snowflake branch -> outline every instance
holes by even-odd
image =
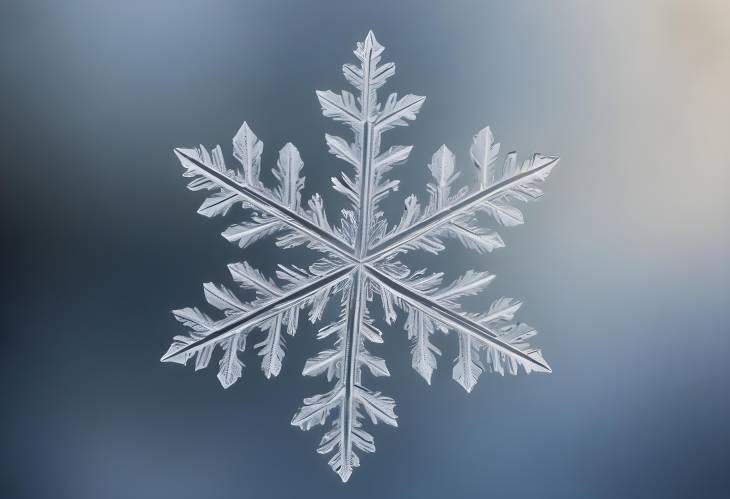
[[[326,288],[330,287],[347,278],[349,272],[353,269],[353,265],[346,265],[335,269],[319,278],[312,281],[278,298],[248,314],[233,317],[229,320],[221,321],[215,329],[204,337],[176,351],[168,351],[160,360],[166,362],[182,359],[188,354],[219,342],[228,337],[236,334],[241,331],[256,325],[283,312],[288,308],[309,298]]]
[[[361,114],[358,137],[361,151],[360,166],[359,207],[358,228],[355,243],[355,253],[358,258],[364,257],[367,251],[369,230],[370,230],[372,211],[371,201],[372,183],[372,167],[373,157],[379,153],[379,137],[375,135],[370,117],[376,105],[376,91],[378,86],[372,80],[383,49],[375,39],[373,33],[369,32],[364,43],[360,46],[356,52],[361,61],[361,76],[359,88],[360,92]]]
[[[352,472],[353,464],[352,433],[355,417],[353,410],[355,385],[360,381],[360,371],[357,365],[359,354],[360,340],[359,336],[362,320],[362,309],[364,305],[364,285],[362,271],[358,270],[353,273],[348,307],[347,328],[345,333],[343,346],[344,356],[343,364],[344,368],[344,376],[342,380],[344,387],[344,392],[340,410],[340,422],[342,434],[340,451],[341,455],[341,467],[338,471],[343,481],[347,481]]]
[[[411,147],[396,146],[380,157],[381,139],[382,133],[396,126],[405,126],[409,120],[414,120],[426,97],[409,94],[399,99],[396,94],[391,94],[382,107],[377,100],[377,91],[395,71],[395,65],[391,63],[379,64],[384,48],[370,31],[363,42],[358,42],[354,53],[360,62],[359,66],[344,64],[343,71],[345,78],[360,92],[357,100],[347,90],[338,95],[330,91],[316,91],[324,115],[349,125],[356,136],[354,145],[339,137],[326,135],[326,141],[332,154],[354,166],[357,178],[353,181],[343,173],[342,180],[333,177],[334,189],[346,195],[352,201],[357,213],[357,226],[354,236],[354,256],[360,260],[367,255],[374,221],[379,217],[375,210],[378,200],[388,192],[397,189],[398,181],[391,181],[385,184],[379,182],[382,176],[389,168],[406,160]]]
[[[542,359],[535,358],[528,353],[500,340],[498,333],[490,328],[466,318],[431,300],[422,294],[410,289],[369,265],[364,268],[370,277],[386,287],[397,296],[420,310],[425,314],[454,329],[466,333],[480,342],[488,344],[510,357],[516,358],[537,372],[552,372],[548,364]]]
[[[333,453],[329,464],[345,483],[360,462],[356,451],[375,452],[374,438],[363,426],[363,418],[368,415],[373,424],[380,422],[397,427],[397,418],[394,412],[394,401],[378,392],[372,392],[361,384],[362,366],[367,367],[374,376],[390,376],[385,361],[369,353],[366,348],[365,341],[382,342],[380,335],[369,322],[367,315],[367,289],[366,274],[360,269],[353,271],[347,294],[343,298],[343,308],[340,318],[334,323],[320,330],[319,339],[337,333],[336,350],[323,351],[306,363],[303,374],[312,376],[326,372],[328,380],[337,376],[336,385],[327,393],[306,398],[303,405],[292,420],[292,424],[306,431],[318,424],[324,424],[333,408],[338,411],[331,428],[323,437],[317,451],[322,454]]]
[[[470,212],[508,191],[530,177],[538,175],[545,170],[553,167],[558,161],[558,157],[537,156],[545,160],[540,165],[530,170],[522,172],[488,188],[471,195],[451,206],[447,207],[393,235],[385,239],[369,251],[365,263],[374,262],[395,251],[400,247],[417,239],[446,223],[454,220],[465,214]]]
[[[224,188],[232,191],[244,198],[249,202],[287,225],[311,238],[334,252],[348,261],[353,261],[351,254],[352,249],[342,241],[312,222],[288,208],[270,200],[265,196],[234,180],[186,153],[184,149],[176,148],[174,151],[184,167],[198,170],[207,178]]]

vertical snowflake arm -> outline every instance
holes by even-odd
[[[331,428],[324,436],[318,449],[320,453],[333,453],[329,463],[345,482],[360,464],[356,451],[375,452],[374,439],[363,427],[363,418],[368,415],[374,424],[378,421],[397,426],[394,400],[363,387],[361,378],[363,365],[375,376],[389,376],[385,362],[369,353],[364,345],[366,341],[383,341],[368,316],[367,305],[369,290],[364,269],[360,265],[353,272],[345,299],[340,320],[321,331],[320,337],[337,334],[336,349],[322,352],[305,364],[304,374],[312,376],[326,371],[328,378],[337,377],[336,385],[330,392],[305,399],[303,406],[293,419],[292,424],[306,430],[317,424],[324,424],[330,412],[335,408],[337,413]],[[414,118],[424,98],[409,95],[400,100],[393,94],[382,108],[377,102],[377,91],[394,72],[394,65],[390,63],[378,66],[383,49],[370,31],[363,43],[358,43],[355,53],[361,66],[345,65],[343,71],[346,77],[360,92],[357,102],[349,92],[343,91],[339,96],[330,91],[317,93],[325,115],[348,124],[355,134],[356,144],[349,144],[343,138],[326,135],[326,141],[332,153],[355,167],[354,179],[343,173],[341,179],[333,179],[334,188],[347,196],[357,212],[353,253],[356,260],[364,257],[368,247],[374,220],[373,212],[378,200],[397,187],[397,182],[381,182],[381,174],[407,158],[410,147],[397,146],[380,155],[380,135],[386,130]]]
[[[306,398],[302,407],[292,419],[292,424],[306,430],[316,425],[325,424],[331,411],[336,409],[337,415],[319,445],[318,452],[322,454],[332,453],[329,464],[334,471],[339,474],[343,482],[348,480],[354,468],[358,467],[360,462],[356,450],[371,453],[375,451],[374,437],[363,428],[363,419],[368,416],[373,424],[380,422],[397,427],[397,418],[394,411],[395,403],[391,398],[365,388],[362,383],[362,368],[366,367],[374,376],[390,376],[385,361],[367,351],[366,342],[382,342],[381,334],[373,325],[368,316],[367,305],[368,283],[362,270],[355,270],[352,275],[349,287],[344,294],[342,312],[339,320],[321,330],[318,337],[325,338],[336,335],[335,349],[321,352],[305,364],[303,374],[312,376],[325,373],[329,381],[336,377],[335,386],[327,393]]]
[[[383,182],[383,174],[396,165],[405,162],[412,146],[395,146],[380,154],[381,134],[394,127],[407,125],[407,121],[414,119],[426,97],[409,94],[399,99],[396,94],[391,94],[383,105],[377,102],[377,91],[395,71],[395,65],[391,63],[379,64],[384,47],[375,39],[373,33],[369,32],[364,42],[358,42],[354,53],[360,62],[359,66],[344,64],[343,69],[344,76],[360,93],[356,99],[349,91],[343,91],[339,94],[329,91],[316,91],[324,115],[349,125],[355,136],[355,144],[348,143],[344,138],[329,135],[325,136],[330,152],[354,167],[354,179],[343,172],[340,178],[332,178],[334,188],[349,198],[357,214],[357,228],[354,246],[356,258],[364,258],[368,247],[368,241],[381,215],[375,211],[379,200],[398,187],[398,181]]]

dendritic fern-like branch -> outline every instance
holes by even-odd
[[[398,189],[398,179],[391,178],[393,168],[406,162],[413,146],[392,146],[383,152],[380,139],[386,131],[415,119],[426,97],[391,94],[382,102],[378,100],[378,91],[396,71],[394,63],[380,63],[384,49],[371,32],[355,49],[356,64],[345,64],[342,72],[355,91],[317,91],[323,114],[347,126],[353,134],[352,142],[340,136],[324,135],[329,151],[348,165],[331,183],[350,203],[335,226],[328,221],[321,196],[316,194],[303,205],[304,165],[297,148],[286,143],[273,170],[277,185],[268,188],[260,179],[263,144],[245,122],[233,139],[233,155],[241,165],[229,170],[219,145],[210,152],[204,147],[175,150],[193,189],[211,191],[198,212],[208,217],[226,215],[235,204],[251,212],[250,220],[232,225],[223,232],[224,238],[242,248],[269,237],[280,247],[288,249],[304,245],[321,255],[308,268],[280,265],[274,276],[266,276],[245,261],[229,265],[232,280],[254,297],[246,302],[226,286],[204,283],[205,300],[220,313],[216,319],[193,307],[172,312],[189,332],[176,338],[161,360],[185,364],[194,358],[196,370],[208,366],[216,349],[220,350],[218,379],[225,388],[241,377],[243,366],[239,356],[245,349],[248,335],[259,329],[261,335],[256,345],[265,377],[277,376],[282,369],[287,338],[298,330],[300,310],[307,309],[310,322],[321,321],[326,304],[338,295],[340,313],[337,319],[321,327],[317,337],[332,344],[304,364],[303,375],[324,375],[332,385],[327,392],[306,398],[291,423],[306,430],[318,425],[328,426],[317,451],[331,456],[329,463],[345,482],[360,462],[359,453],[375,452],[374,439],[365,423],[397,425],[394,399],[367,387],[369,376],[389,377],[386,362],[369,351],[368,345],[385,341],[380,324],[394,325],[399,310],[405,312],[404,328],[411,342],[411,365],[429,384],[441,353],[434,341],[436,332],[455,333],[460,349],[451,375],[467,391],[471,391],[484,371],[516,374],[521,366],[527,372],[551,372],[540,351],[527,342],[537,331],[513,319],[521,303],[511,298],[497,298],[485,312],[464,311],[460,298],[480,294],[495,277],[486,271],[469,270],[449,284],[443,282],[443,273],[410,269],[398,259],[411,251],[442,252],[450,238],[483,255],[505,245],[498,232],[484,226],[477,214],[484,213],[505,227],[523,223],[523,216],[515,203],[534,200],[542,194],[539,188],[557,162],[557,157],[538,155],[518,165],[515,152],[498,163],[499,147],[488,127],[476,134],[469,154],[477,173],[474,187],[454,187],[460,177],[455,155],[444,145],[437,150],[427,166],[432,176],[424,207],[415,195],[407,196],[401,220],[391,225],[379,206],[380,201]],[[381,304],[376,314],[372,309],[376,294]]]

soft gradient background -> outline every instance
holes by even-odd
[[[0,498],[104,499],[349,497],[354,498],[534,497],[575,498],[730,497],[730,405],[728,353],[730,345],[730,198],[730,7],[726,1],[514,2],[174,1],[5,1],[0,8],[0,123],[3,256],[0,400]],[[344,486],[314,451],[322,431],[302,432],[288,424],[301,399],[325,387],[324,380],[299,377],[303,360],[319,348],[307,327],[293,340],[280,378],[266,382],[249,351],[245,379],[224,392],[211,369],[201,372],[157,361],[179,329],[168,310],[202,303],[201,282],[226,281],[225,264],[246,257],[270,266],[289,257],[260,245],[244,256],[218,234],[231,220],[208,220],[194,213],[202,198],[186,190],[172,147],[221,143],[230,156],[230,139],[245,118],[266,144],[265,165],[287,140],[299,146],[314,187],[342,165],[327,155],[322,133],[346,132],[321,116],[313,90],[345,87],[339,68],[370,27],[387,49],[385,59],[398,62],[398,74],[385,90],[429,96],[417,122],[392,134],[391,141],[417,145],[409,165],[401,169],[407,188],[422,189],[429,155],[442,143],[449,144],[466,170],[471,134],[489,123],[506,150],[559,154],[563,159],[546,186],[546,197],[526,209],[527,225],[501,231],[508,247],[486,258],[449,259],[450,270],[485,267],[499,276],[482,303],[502,294],[526,300],[521,319],[540,328],[538,340],[555,371],[551,376],[485,377],[470,397],[450,379],[454,338],[438,338],[445,352],[431,388],[412,371],[404,332],[390,331],[383,350],[394,376],[377,386],[397,400],[400,428],[378,427],[374,432],[378,449]]]

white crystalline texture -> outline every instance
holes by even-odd
[[[246,348],[248,334],[254,334],[262,371],[267,378],[280,374],[285,358],[287,338],[296,334],[300,313],[306,311],[312,324],[319,321],[328,302],[336,297],[340,310],[339,319],[320,328],[317,337],[331,345],[305,363],[303,375],[324,375],[331,386],[327,392],[306,398],[291,423],[305,430],[321,424],[327,427],[317,452],[330,455],[329,465],[345,482],[360,463],[358,453],[375,452],[374,439],[366,428],[367,422],[397,426],[394,399],[365,387],[368,376],[390,376],[385,361],[368,351],[369,343],[382,343],[386,337],[376,324],[393,325],[399,310],[404,313],[412,366],[429,384],[441,353],[434,344],[437,332],[454,333],[460,350],[453,366],[453,379],[470,392],[484,371],[516,374],[521,366],[525,371],[551,372],[540,351],[527,342],[537,331],[512,319],[522,303],[510,298],[499,298],[484,312],[463,311],[459,299],[480,293],[495,277],[487,272],[469,270],[452,282],[443,282],[443,273],[411,269],[399,261],[400,256],[412,251],[442,252],[449,240],[484,254],[505,245],[499,234],[476,219],[479,212],[489,214],[498,225],[511,226],[524,222],[517,202],[534,200],[542,194],[539,188],[559,159],[538,154],[518,164],[515,152],[498,161],[499,147],[488,127],[475,134],[470,154],[477,178],[471,187],[454,188],[455,180],[468,172],[458,170],[455,155],[444,145],[437,150],[427,166],[433,178],[427,187],[427,202],[423,207],[415,195],[407,196],[401,219],[390,226],[378,203],[399,186],[391,176],[395,167],[407,161],[412,146],[394,146],[382,151],[381,138],[386,131],[415,119],[426,97],[391,94],[380,103],[377,92],[396,71],[393,63],[380,63],[384,49],[370,32],[354,51],[357,63],[343,65],[343,73],[355,92],[317,91],[323,114],[351,129],[353,139],[324,135],[329,152],[346,163],[339,177],[332,179],[333,189],[347,197],[350,207],[334,225],[327,220],[321,195],[302,202],[303,162],[296,147],[287,143],[281,150],[273,172],[278,185],[271,190],[259,180],[263,144],[245,122],[233,138],[233,155],[240,165],[226,166],[221,148],[174,149],[194,190],[209,191],[198,212],[208,217],[226,215],[236,203],[252,212],[251,220],[231,225],[222,235],[242,248],[264,238],[273,238],[281,249],[304,245],[320,253],[320,258],[307,268],[280,265],[275,276],[266,276],[245,261],[228,265],[233,281],[254,296],[251,301],[242,301],[230,288],[209,283],[203,285],[206,301],[221,313],[214,318],[194,307],[172,312],[188,331],[176,337],[161,361],[185,364],[193,359],[196,370],[207,367],[218,349],[218,378],[225,389],[242,377],[243,365],[239,356]],[[378,295],[383,309],[373,310],[373,296]]]

